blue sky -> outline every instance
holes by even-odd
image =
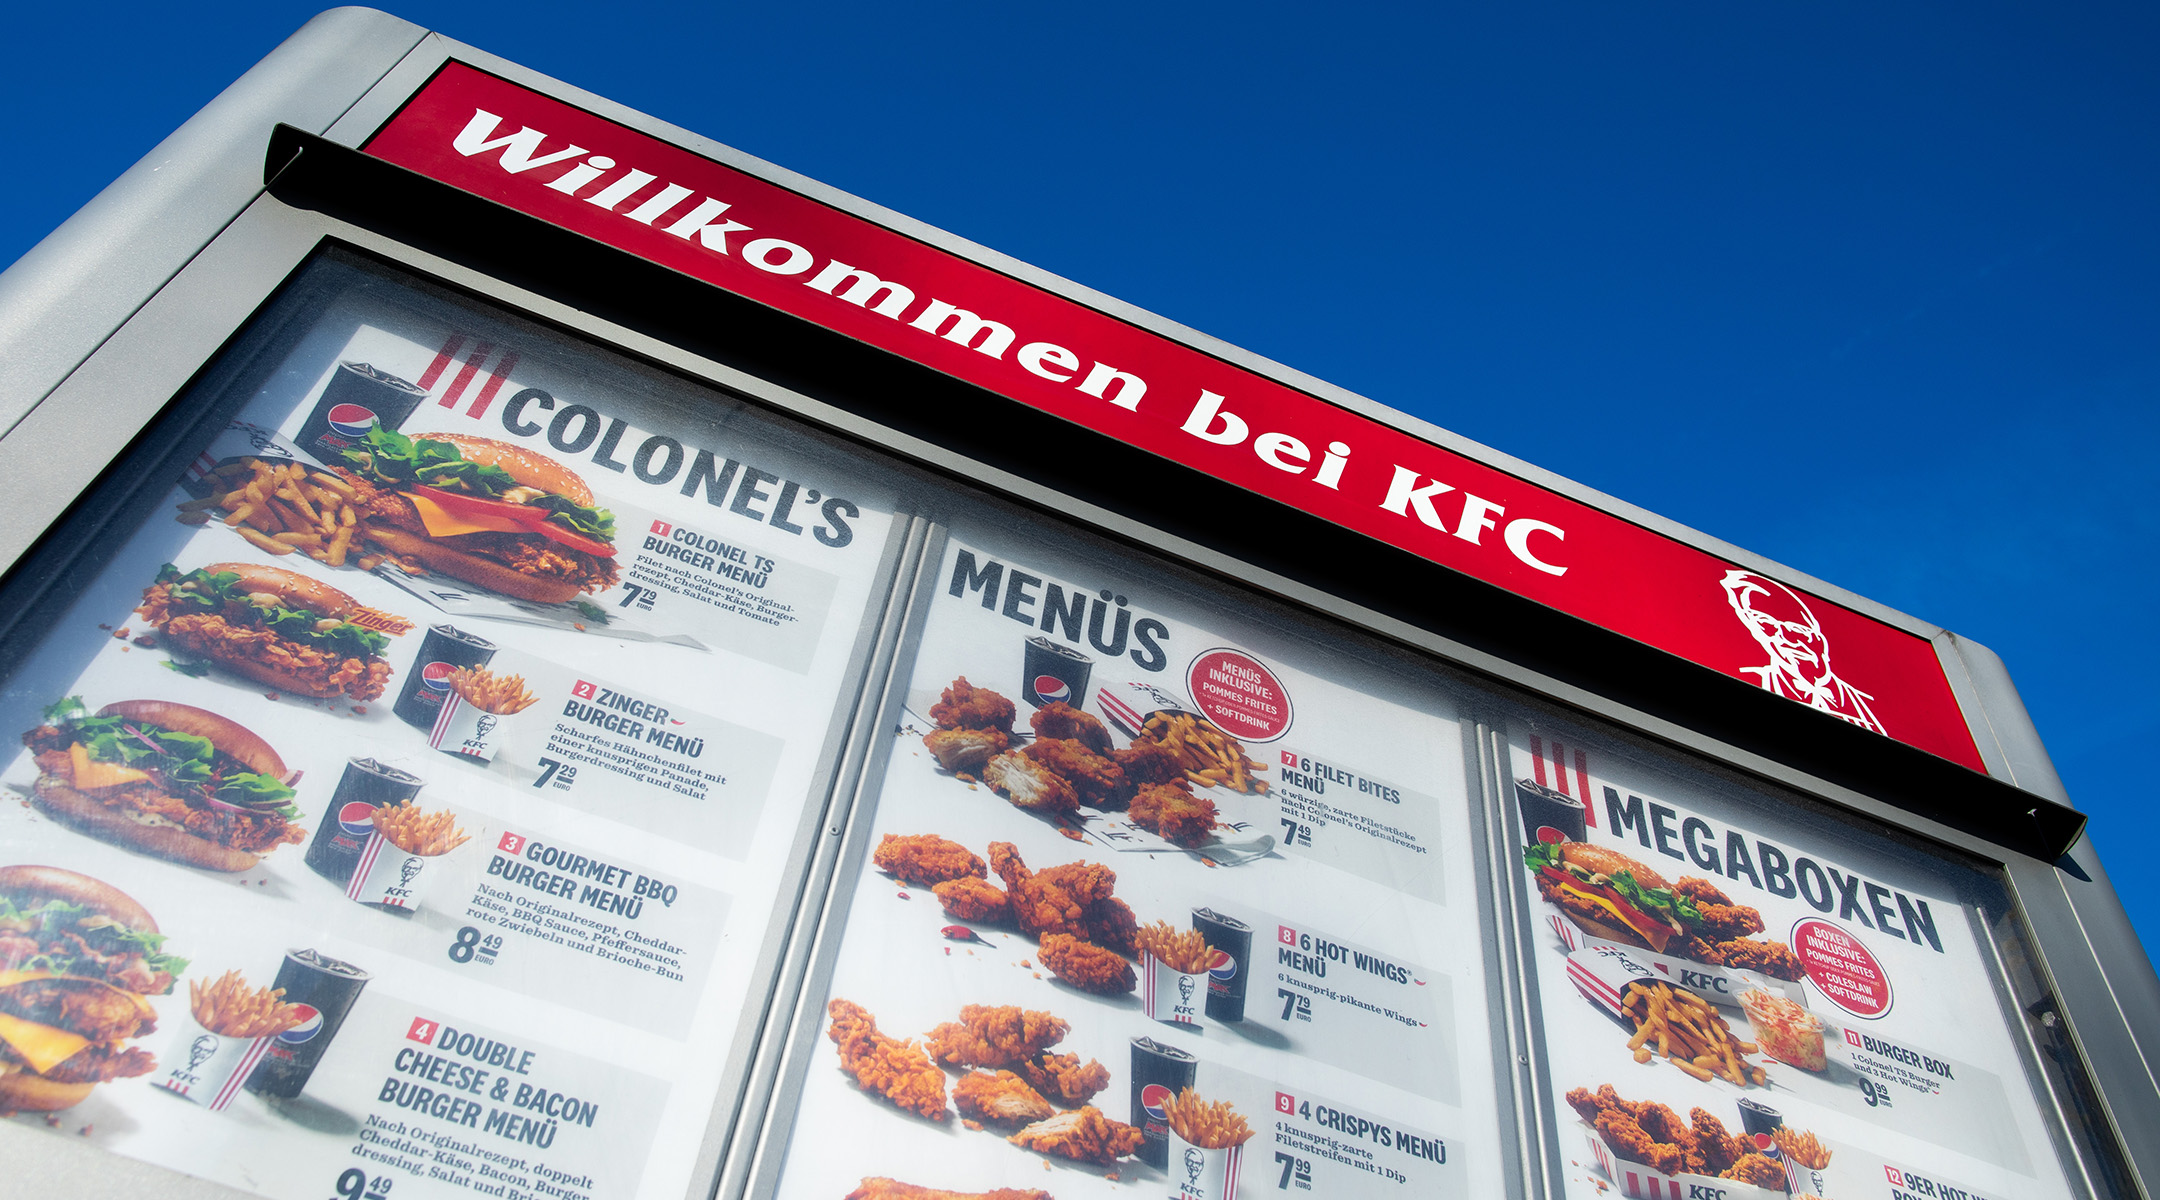
[[[585,6],[425,3],[401,15],[1116,295],[1977,639],[2002,653],[2101,843],[2136,837],[2154,789],[2160,524],[2160,93],[2160,11],[2148,5],[1408,5],[1354,9],[1268,4]],[[0,192],[0,262],[11,261],[312,13],[309,5],[229,4],[198,14],[124,0],[80,21],[63,5],[15,12],[11,70],[0,77],[0,145],[12,182]],[[2111,869],[2149,940],[2160,928],[2160,881],[2117,852]]]

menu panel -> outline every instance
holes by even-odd
[[[306,272],[237,352],[268,364],[153,517],[94,573],[0,704],[24,745],[0,770],[12,802],[0,810],[0,1108],[18,1121],[281,1200],[495,1196],[595,1200],[682,1195],[740,1030],[775,908],[796,867],[870,597],[886,584],[895,497],[873,468],[716,394],[335,259]]]
[[[1428,675],[1151,564],[961,519],[932,574],[930,607],[854,891],[777,1192],[784,1198],[927,1195],[1232,1197],[1277,1194],[1390,1197],[1495,1195],[1503,1189],[1461,720],[1453,698]]]
[[[1513,807],[1522,831],[1516,856],[1529,890],[1538,1014],[1543,1020],[1572,1197],[1722,1194],[1733,1200],[1779,1196],[2070,1195],[1997,993],[1982,932],[1968,908],[1969,869],[1908,846],[1874,840],[1834,819],[1658,767],[1562,724],[1524,718],[1508,725]]]

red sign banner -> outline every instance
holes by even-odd
[[[1795,590],[1708,553],[978,263],[471,67],[450,63],[368,142],[366,152],[1267,496],[1604,627],[1978,770],[1982,764],[1931,642],[1845,607]]]

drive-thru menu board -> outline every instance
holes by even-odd
[[[1571,1197],[1717,1195],[1736,1200],[1792,1195],[1848,1198],[2069,1196],[1992,978],[1988,950],[1957,888],[1960,869],[1911,848],[1862,838],[1829,819],[1653,767],[1563,725],[1517,720],[1508,727],[1520,865],[1529,884],[1536,988]]]
[[[30,665],[7,682],[5,712],[29,743],[0,773],[0,1105],[18,1121],[267,1196],[298,1200],[492,1196],[603,1200],[683,1194],[767,946],[775,896],[793,868],[870,595],[880,588],[893,502],[867,470],[810,447],[720,396],[342,265],[307,274],[244,349],[273,364],[150,519],[85,587]]]
[[[777,1191],[788,1200],[897,1193],[879,1180],[967,1194],[1207,1198],[1282,1194],[1351,1197],[1490,1196],[1502,1190],[1461,719],[1430,676],[1395,669],[1347,643],[1334,645],[1142,562],[997,535],[995,521],[962,519],[945,547],[872,824],[871,853],[859,869]]]

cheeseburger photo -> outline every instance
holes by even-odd
[[[1704,964],[1750,971],[1781,980],[1797,981],[1805,974],[1801,963],[1785,943],[1755,936],[1766,928],[1759,909],[1738,903],[1708,878],[1684,877],[1674,884],[1640,861],[1612,849],[1581,841],[1531,844],[1523,853],[1541,895],[1590,936]]]
[[[136,901],[99,880],[51,866],[0,866],[0,1111],[53,1111],[78,1105],[98,1082],[147,1074],[156,1067],[149,1052],[124,1043],[155,1030],[155,1014],[145,997],[169,993],[187,961],[164,953],[157,923]]]
[[[163,701],[139,700],[110,703],[92,716],[78,697],[70,697],[45,710],[45,723],[22,736],[40,772],[32,790],[32,804],[55,820],[101,840],[189,866],[229,872],[248,870],[279,845],[303,841],[292,804],[294,779],[277,753],[255,734],[227,718],[202,709]]]
[[[345,695],[362,702],[381,697],[393,669],[382,656],[389,637],[348,620],[362,607],[350,595],[308,575],[259,563],[226,562],[185,573],[166,563],[135,611],[156,626],[167,646],[211,661],[229,671],[289,693],[321,698]]]
[[[593,493],[579,476],[551,458],[502,441],[456,434],[424,434],[414,438],[377,426],[361,445],[345,452],[346,465],[339,473],[356,487],[362,537],[398,559],[522,600],[559,604],[613,586],[618,578],[612,513],[593,507]]]

